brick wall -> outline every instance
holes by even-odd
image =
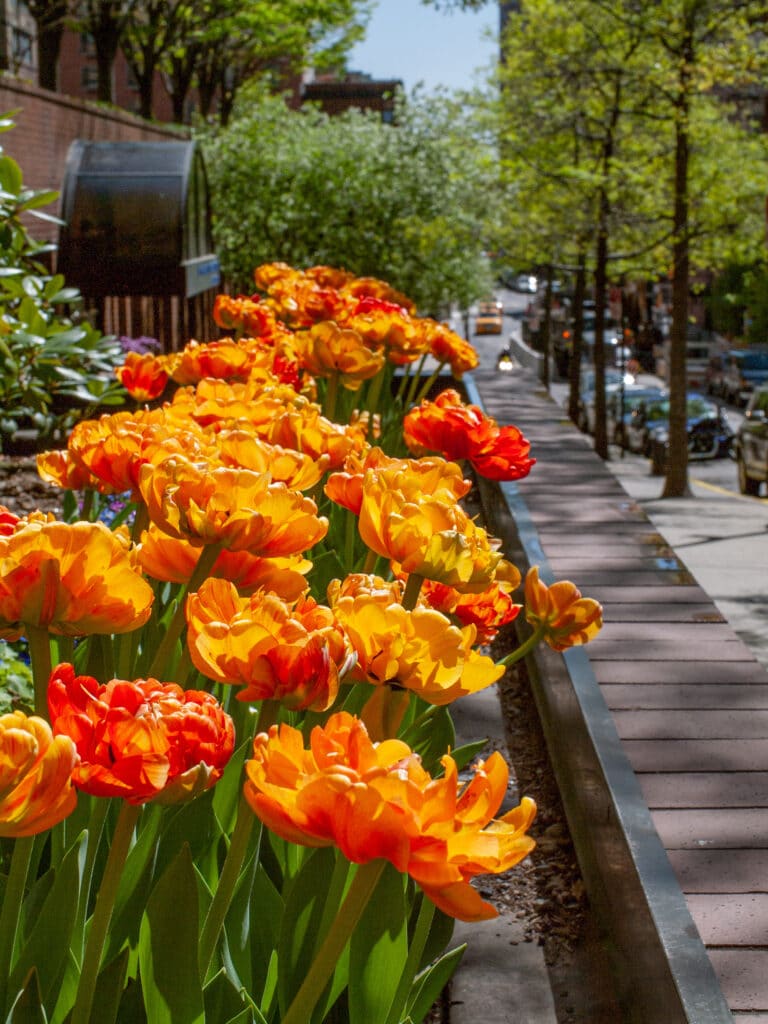
[[[0,73],[0,114],[14,112],[15,127],[0,136],[0,147],[20,164],[25,184],[30,188],[62,190],[67,153],[71,142],[77,138],[92,141],[144,141],[186,138],[189,133],[183,128],[150,123],[121,110],[51,92]],[[29,229],[37,239],[57,240],[57,226],[34,220]],[[43,209],[55,214],[59,212],[57,204]]]

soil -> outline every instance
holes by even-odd
[[[38,475],[34,456],[22,455],[17,456],[4,455],[0,457],[0,503],[18,515],[27,513],[38,509],[42,511],[61,515],[64,492],[59,488],[44,482]]]

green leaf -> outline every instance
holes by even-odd
[[[19,993],[6,1019],[6,1024],[48,1024],[48,1018],[44,1009],[38,981],[37,972],[33,969],[26,980],[23,990]]]
[[[349,972],[349,1024],[386,1024],[389,1013],[408,954],[407,915],[405,900],[405,878],[392,866],[388,864],[351,938]]]
[[[21,190],[23,181],[22,174],[19,164],[13,159],[7,155],[3,155],[0,159],[0,186],[6,192],[10,194],[9,197],[15,200]]]
[[[204,991],[205,1011],[205,1019],[210,1022],[238,1020],[244,1014],[243,1021],[252,1021],[254,1007],[246,991],[239,989],[228,976],[223,968],[205,987]]]
[[[460,946],[444,955],[433,965],[421,973],[415,980],[408,1006],[409,1016],[415,1021],[423,1021],[430,1009],[453,975],[463,956],[466,946]]]
[[[144,1004],[150,1024],[205,1024],[203,994],[198,965],[198,945],[199,921],[196,877],[189,847],[185,845],[156,886],[148,902],[141,924],[139,943],[139,958]]]
[[[290,1004],[311,965],[327,893],[327,881],[333,874],[335,855],[331,848],[320,848],[312,851],[291,883],[287,894],[278,947],[278,994],[280,1006],[284,1011]]]
[[[122,997],[126,983],[127,972],[130,955],[130,951],[127,947],[122,950],[120,955],[102,969],[99,974],[97,979],[93,1006],[95,1010],[91,1013],[92,1024],[113,1024],[117,1021]]]
[[[78,904],[83,863],[87,836],[84,832],[66,854],[58,871],[53,872],[54,881],[43,903],[35,917],[35,922],[13,968],[9,982],[9,991],[19,991],[24,985],[28,973],[32,968],[36,970],[44,1004],[54,1003],[58,994],[58,988],[65,970]]]

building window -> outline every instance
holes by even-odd
[[[12,27],[12,56],[15,67],[33,64],[33,41],[30,33],[18,28]]]
[[[133,91],[139,91],[139,84],[131,66],[126,66],[126,82],[129,89]]]
[[[84,32],[80,34],[80,52],[85,55],[95,55],[95,42],[92,34]]]
[[[81,85],[85,90],[96,91],[98,84],[98,68],[91,66],[83,66],[81,69]]]

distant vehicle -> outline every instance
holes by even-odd
[[[475,319],[475,334],[500,334],[503,330],[503,304],[494,298],[489,298],[481,301],[478,305],[478,312]]]
[[[521,293],[530,294],[536,294],[538,287],[538,279],[535,274],[525,273],[520,273],[507,285],[513,290]]]
[[[607,400],[606,407],[606,413],[609,440],[621,447],[627,447],[626,428],[634,412],[641,403],[665,398],[668,394],[667,390],[661,386],[661,381],[658,386],[634,383],[626,385],[622,393],[621,389],[613,390]]]
[[[595,381],[595,371],[590,367],[583,367],[580,377],[579,400],[577,419],[577,425],[584,433],[594,433]],[[635,378],[630,374],[622,374],[619,370],[612,368],[605,368],[605,379],[606,404],[610,395],[621,387],[623,378],[625,386],[631,386]]]
[[[713,345],[708,341],[689,339],[686,343],[686,379],[688,388],[693,391],[700,391],[705,389],[707,385],[707,374],[712,356]]]
[[[688,455],[690,459],[707,459],[729,456],[735,434],[724,413],[717,403],[699,393],[689,392],[686,399],[686,409],[688,440]],[[668,445],[670,404],[667,396],[640,402],[627,421],[625,428],[628,449],[658,460],[658,452]]]
[[[768,351],[752,349],[734,350],[727,353],[723,384],[723,398],[738,405],[746,405],[756,387],[768,382]]]
[[[745,414],[734,441],[734,453],[737,463],[739,487],[742,494],[759,495],[761,484],[768,483],[768,385],[763,385],[753,392],[748,404]]]
[[[570,318],[567,323],[553,335],[553,355],[558,374],[562,377],[568,376],[573,343],[574,325]],[[590,363],[594,362],[594,351],[596,327],[596,318],[594,302],[586,300],[583,309],[582,344],[582,354],[583,360]],[[607,366],[618,366],[620,362],[619,332],[608,308],[605,312],[603,336]]]

